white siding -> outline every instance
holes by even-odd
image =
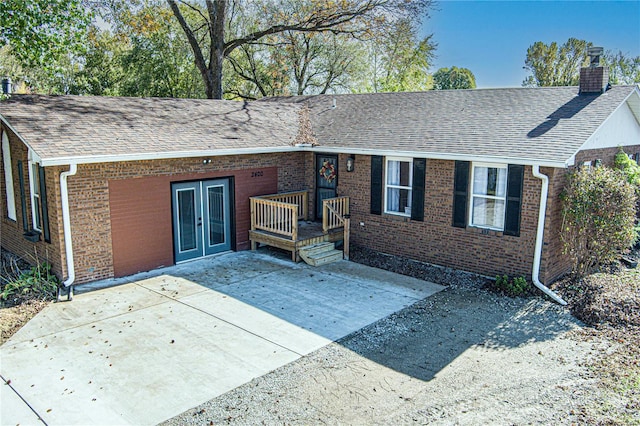
[[[12,220],[17,220],[15,199],[12,168],[11,155],[9,141],[6,132],[2,132],[2,150],[6,192],[7,206],[7,217]]]
[[[581,150],[595,149],[622,146],[640,145],[640,125],[631,110],[626,102],[618,108],[603,124],[585,143],[581,148]]]

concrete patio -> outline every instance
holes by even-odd
[[[0,424],[55,424],[156,424],[301,357],[442,289],[438,285],[345,261],[314,268],[260,252],[238,252],[205,259],[121,279],[79,286],[74,301],[52,304],[39,314],[0,348],[0,374],[6,383],[1,387]]]

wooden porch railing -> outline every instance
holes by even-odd
[[[308,216],[308,193],[305,191],[276,194],[254,197],[250,197],[251,230],[261,230],[289,237],[296,242],[298,235],[298,221],[301,219],[306,220]]]
[[[323,200],[323,232],[326,234],[329,230],[343,227],[343,236],[344,234],[343,247],[344,259],[349,260],[350,221],[349,204],[349,197],[341,197],[331,198]]]
[[[297,191],[293,192],[267,195],[256,197],[257,198],[279,202],[292,204],[296,204],[298,206],[299,220],[308,220],[308,191]]]

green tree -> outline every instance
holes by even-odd
[[[197,98],[203,96],[203,85],[193,61],[193,57],[188,45],[182,36],[181,29],[166,6],[161,4],[149,4],[139,9],[132,17],[126,31],[129,41],[130,48],[123,51],[118,55],[120,64],[122,68],[122,78],[119,84],[119,93],[124,96],[182,97]]]
[[[618,85],[628,85],[640,83],[640,56],[632,57],[633,58],[627,57],[621,50],[616,53],[612,51],[606,51],[603,60],[604,64],[609,67],[609,76],[611,84]]]
[[[380,27],[399,17],[411,16],[415,17],[424,15],[431,4],[431,0],[346,0],[336,1],[314,0],[295,1],[289,0],[256,0],[249,2],[238,0],[205,0],[205,7],[185,1],[167,0],[168,4],[183,30],[193,52],[195,64],[201,75],[205,88],[206,98],[222,98],[223,62],[237,49],[250,44],[259,44],[267,36],[289,32],[327,32],[347,34],[360,37],[367,37],[376,27]],[[194,11],[201,19],[193,24],[184,17],[187,10]]]
[[[51,73],[56,73],[59,69],[60,61],[69,56],[83,51],[85,37],[92,17],[80,0],[1,0],[0,5],[0,44],[11,46],[12,55],[17,59],[24,68],[29,69],[38,68]]]
[[[525,67],[531,74],[524,81],[522,86],[533,87],[556,86],[566,86],[577,85],[579,81],[579,71],[582,66],[588,65],[588,61],[587,52],[592,43],[574,38],[569,38],[565,44],[559,46],[555,41],[548,45],[540,41],[536,42],[527,49],[527,53],[525,61]]]
[[[458,68],[453,66],[450,68],[441,68],[434,73],[433,77],[435,90],[462,89],[472,89],[476,88],[475,76],[468,68]]]
[[[634,189],[622,171],[602,166],[594,168],[582,168],[570,173],[567,186],[562,195],[563,207],[563,224],[561,234],[565,249],[573,261],[573,272],[579,277],[583,277],[592,272],[599,266],[615,260],[619,255],[633,244],[635,237],[634,225],[636,217],[636,195]]]
[[[410,18],[406,18],[396,21],[393,26],[374,35],[373,39],[369,42],[368,71],[365,75],[364,91],[371,92],[421,91],[431,89],[433,84],[431,77],[428,72],[437,45],[432,40],[432,34],[420,39],[418,37],[419,28],[416,21]]]
[[[70,89],[71,94],[84,94],[98,96],[116,96],[121,95],[120,86],[125,77],[125,72],[122,65],[122,56],[131,49],[128,38],[118,34],[113,34],[109,31],[100,29],[94,26],[90,31],[81,69],[76,73],[74,81]]]

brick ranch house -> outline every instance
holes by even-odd
[[[606,68],[583,68],[581,87],[522,88],[308,96],[247,102],[179,99],[17,95],[0,103],[0,128],[2,135],[0,243],[2,247],[27,259],[47,260],[67,286],[136,273],[224,251],[250,249],[250,196],[306,190],[312,220],[322,215],[321,201],[338,195],[350,197],[351,243],[386,253],[491,276],[502,274],[525,276],[546,285],[569,271],[559,237],[561,222],[559,198],[568,168],[584,164],[611,163],[619,146],[638,160],[640,149],[640,91],[637,86],[608,86]],[[179,248],[190,240],[194,247],[188,252]]]

